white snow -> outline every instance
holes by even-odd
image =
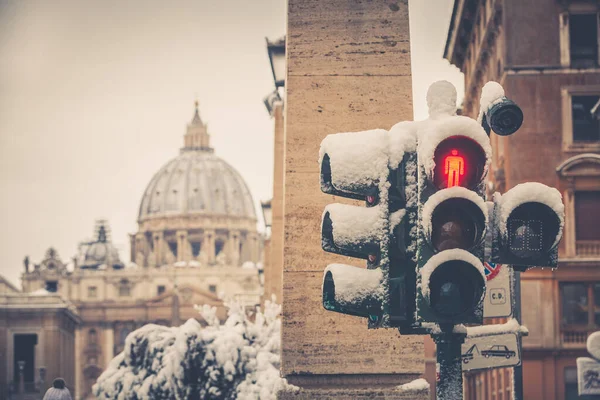
[[[332,274],[335,285],[335,300],[343,305],[344,303],[351,304],[360,301],[368,296],[372,296],[379,297],[383,295],[383,274],[381,268],[369,269],[342,264],[329,264],[325,270],[324,277],[329,271]]]
[[[400,385],[396,388],[403,391],[416,391],[429,390],[430,386],[428,382],[423,378],[419,378],[408,383],[401,385]]]
[[[388,138],[387,131],[383,129],[375,129],[370,131],[329,134],[321,143],[319,158],[320,166],[326,153],[330,157],[332,182],[333,187],[339,190],[355,186],[366,187],[377,185],[380,178],[387,175],[388,159]]]
[[[431,84],[428,90],[426,98],[429,111],[429,115],[430,119],[435,119],[447,116],[454,116],[456,113],[456,108],[457,94],[455,86],[452,83],[445,81],[438,81]]]
[[[489,81],[482,89],[480,100],[480,109],[477,121],[480,125],[484,114],[488,111],[490,107],[499,102],[505,97],[505,92],[502,86],[498,83],[494,81]]]
[[[594,332],[588,336],[587,341],[587,349],[590,354],[595,358],[600,361],[600,331],[596,331],[598,332]]]
[[[131,333],[126,339],[124,352],[116,356],[98,379],[92,390],[98,398],[123,400],[133,398],[144,400],[166,398],[182,400],[189,398],[210,398],[252,400],[260,399],[273,400],[280,389],[291,388],[279,375],[280,328],[281,324],[279,317],[281,306],[266,301],[264,312],[257,311],[252,321],[247,318],[242,305],[237,303],[226,303],[229,309],[227,320],[221,326],[214,307],[203,306],[200,311],[209,326],[203,327],[193,318],[180,327],[167,327],[149,324]]]
[[[559,231],[553,246],[557,244],[561,237],[564,224],[564,205],[562,201],[562,196],[558,190],[537,182],[528,182],[517,185],[502,195],[495,193],[494,198],[494,202],[499,206],[498,219],[500,231],[503,236],[506,235],[506,226],[507,220],[514,209],[525,203],[532,202],[538,202],[546,205],[556,213],[559,219]]]
[[[325,206],[324,215],[328,212],[332,222],[333,228],[333,238],[336,245],[341,246],[346,246],[354,244],[369,242],[374,238],[380,238],[387,230],[387,221],[384,217],[384,210],[382,206],[368,207],[361,207],[350,205],[336,203]]]
[[[484,200],[475,192],[462,187],[456,186],[450,188],[444,189],[437,192],[430,197],[423,206],[422,211],[422,224],[425,236],[430,237],[432,228],[431,224],[434,211],[442,202],[452,198],[463,198],[472,202],[480,209],[485,219],[485,227],[487,227],[488,219],[488,208]],[[485,232],[481,234],[485,236]]]
[[[486,325],[466,328],[467,336],[470,337],[488,336],[507,333],[517,333],[526,336],[528,333],[528,329],[524,326],[519,324],[516,319],[513,318],[503,324]]]
[[[428,298],[430,293],[429,286],[429,282],[431,275],[439,266],[448,261],[459,260],[470,264],[480,272],[485,283],[485,273],[484,268],[480,260],[472,254],[465,250],[461,249],[448,249],[440,252],[431,257],[424,266],[420,269],[421,281],[421,290],[423,297]]]
[[[28,293],[30,295],[36,296],[40,296],[51,295],[55,293],[50,292],[43,288],[42,288],[35,291]]]
[[[403,121],[394,125],[389,131],[389,164],[390,168],[395,169],[401,163],[405,153],[408,152],[412,152],[416,151],[418,130],[421,122]]]
[[[243,269],[258,269],[257,264],[251,261],[247,261],[243,263],[242,266]]]
[[[389,216],[390,225],[389,229],[391,233],[398,225],[400,225],[405,216],[406,212],[406,210],[404,209],[400,209],[394,212]]]
[[[418,137],[418,163],[424,167],[427,178],[431,179],[433,175],[435,164],[434,154],[436,149],[441,142],[450,137],[465,137],[473,140],[480,146],[485,155],[486,162],[483,174],[482,179],[486,176],[491,161],[492,151],[490,141],[484,129],[476,121],[471,118],[463,116],[452,116],[423,122]]]

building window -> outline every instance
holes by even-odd
[[[89,344],[96,344],[97,342],[97,333],[95,329],[90,329],[88,333],[88,338]]]
[[[576,240],[577,242],[586,241],[593,241],[600,242],[600,212],[598,211],[600,203],[600,191],[579,191],[575,193],[575,228]]]
[[[600,114],[600,95],[574,95],[571,100],[572,118],[573,142],[596,142],[600,140],[600,126],[598,118]]]
[[[218,239],[215,243],[215,256],[217,256],[221,253],[224,248],[225,243],[224,242],[223,240]]]
[[[590,297],[587,283],[570,283],[561,283],[562,319],[563,325],[574,325],[587,326],[589,323],[589,309]]]
[[[58,284],[58,282],[56,281],[46,281],[45,287],[46,291],[54,293],[57,292]]]
[[[166,287],[163,285],[159,285],[157,288],[157,295],[161,295],[162,294],[166,291]]]
[[[211,293],[216,293],[217,291],[217,285],[214,284],[210,284],[208,288]]]
[[[96,298],[97,296],[97,287],[95,286],[89,286],[88,289],[88,298]]]
[[[194,241],[195,242],[191,242],[192,254],[194,258],[198,257],[201,251],[201,242],[197,241],[198,242]]]
[[[565,367],[564,372],[565,396],[565,400],[576,400],[580,399],[578,392],[577,369],[577,367]]]
[[[569,17],[569,40],[570,58],[571,66],[575,68],[586,68],[598,66],[598,40],[597,17],[596,13],[589,14],[571,14]]]
[[[119,287],[119,296],[122,297],[126,297],[130,296],[130,290],[129,286],[127,286],[123,285]]]

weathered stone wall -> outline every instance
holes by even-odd
[[[320,192],[318,156],[320,142],[327,134],[378,128],[388,129],[397,122],[412,119],[412,99],[408,12],[408,1],[289,0],[288,12],[287,53],[288,66],[286,107],[285,158],[285,202],[282,353],[282,374],[292,383],[305,387],[345,386],[359,378],[366,388],[375,382],[396,385],[413,379],[424,372],[423,337],[401,336],[394,330],[368,331],[366,320],[324,311],[321,303],[321,283],[324,269],[328,263],[337,262],[364,266],[361,260],[346,258],[325,253],[320,246],[320,225],[323,209],[328,203],[346,201]]]

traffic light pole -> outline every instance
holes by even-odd
[[[522,323],[521,318],[521,282],[520,271],[514,271],[514,290],[515,298],[514,313],[514,317],[520,325]],[[513,386],[514,400],[523,400],[523,381],[522,360],[520,365],[513,368]],[[518,339],[518,345],[519,349],[522,349],[522,338],[519,334]]]
[[[437,347],[437,362],[440,367],[440,377],[436,389],[436,400],[463,399],[462,355],[461,348],[467,333],[454,333],[452,325],[440,326],[441,332],[432,335]]]

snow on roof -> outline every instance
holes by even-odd
[[[553,246],[555,246],[561,237],[564,224],[564,205],[562,200],[562,196],[558,190],[537,182],[526,182],[518,185],[511,189],[503,195],[496,193],[493,198],[499,209],[498,215],[500,231],[502,235],[506,235],[506,222],[513,210],[524,203],[533,202],[544,204],[553,210],[558,216],[560,225],[556,240]]]
[[[339,190],[355,186],[367,187],[376,185],[380,177],[387,176],[388,158],[387,154],[388,138],[387,131],[382,128],[359,132],[330,134],[322,141],[319,154],[319,163],[322,164],[324,156],[328,155],[330,159],[332,186]]]
[[[424,205],[422,211],[422,224],[424,233],[428,238],[431,234],[431,227],[432,217],[435,210],[442,202],[452,198],[463,198],[472,202],[480,209],[485,219],[485,227],[487,227],[488,217],[488,208],[484,200],[475,192],[462,187],[456,186],[450,188],[444,189],[437,192],[430,197]]]
[[[27,293],[30,295],[37,296],[39,296],[52,295],[57,293],[50,292],[47,290],[43,288],[42,288],[32,292]]]
[[[599,360],[600,360],[600,331],[596,331],[598,332],[594,332],[588,336],[586,345],[587,347],[588,352],[595,358]]]
[[[513,318],[503,324],[486,325],[473,327],[466,327],[467,337],[473,337],[488,336],[507,333],[515,333],[523,335],[527,335],[529,331],[525,326],[519,324],[519,322]]]
[[[439,266],[446,262],[458,260],[459,261],[463,261],[470,264],[478,270],[482,276],[483,280],[486,281],[484,268],[480,260],[472,254],[465,250],[461,249],[448,249],[440,252],[431,257],[425,265],[420,269],[421,279],[421,290],[423,297],[428,298],[430,294],[429,285],[429,281],[432,274]]]
[[[483,177],[485,177],[491,161],[492,150],[489,138],[481,125],[471,118],[463,116],[453,116],[441,118],[436,120],[422,121],[421,128],[418,137],[418,159],[419,165],[423,165],[427,174],[428,178],[432,178],[433,172],[436,164],[434,159],[435,151],[439,144],[444,140],[451,137],[466,137],[476,142],[484,152],[486,161]]]
[[[387,221],[384,217],[384,210],[382,206],[368,207],[361,207],[343,204],[335,203],[327,205],[324,211],[324,215],[328,213],[332,222],[334,243],[339,246],[345,246],[369,241],[373,238],[379,238],[387,232]]]
[[[442,81],[438,81],[431,84],[428,90],[426,98],[429,110],[429,117],[432,119],[448,116],[454,116],[456,113],[456,108],[457,94],[455,86],[449,82],[444,80]]]
[[[505,97],[505,92],[502,86],[498,83],[494,81],[489,81],[482,89],[480,100],[480,109],[477,121],[480,125],[483,118],[484,113],[488,111],[490,107],[499,102]]]
[[[428,390],[430,387],[429,383],[423,378],[420,378],[415,380],[402,385],[400,385],[396,388],[403,391],[415,391]]]
[[[325,270],[324,276],[331,271],[335,286],[335,300],[342,304],[346,303],[351,304],[366,298],[368,296],[372,296],[379,297],[383,295],[383,274],[381,268],[369,269],[351,266],[343,264],[329,264]]]

